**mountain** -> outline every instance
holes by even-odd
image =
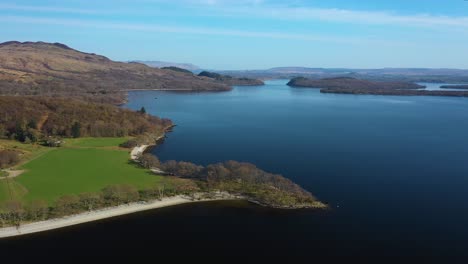
[[[140,61],[136,60],[138,61],[131,61],[134,62],[141,63],[147,65],[151,67],[159,68],[170,67],[174,67],[183,69],[191,71],[199,71],[200,69],[201,68],[197,66],[189,63],[177,63],[173,62],[155,61]]]
[[[106,57],[90,53],[81,52],[59,43],[31,42],[20,42],[13,41],[0,44],[0,95],[35,95],[69,97],[117,104],[123,102],[126,97],[126,91],[135,90],[165,89],[191,91],[213,91],[231,90],[229,86],[204,78],[175,71],[153,68],[140,63],[126,63],[113,61]]]

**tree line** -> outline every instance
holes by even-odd
[[[165,177],[164,180],[153,187],[139,190],[135,186],[127,184],[114,185],[110,185],[104,188],[99,192],[93,193],[69,194],[59,197],[56,201],[51,204],[43,200],[35,200],[26,204],[17,200],[11,200],[3,204],[0,208],[0,227],[11,226],[15,226],[19,227],[22,223],[40,221],[62,217],[94,210],[136,202],[145,202],[181,194],[190,195],[199,190],[198,186],[192,181],[173,177]]]
[[[201,166],[190,162],[169,160],[169,161],[162,162],[154,155],[148,153],[139,157],[139,163],[146,168],[157,168],[169,174],[183,178],[195,180],[201,189],[207,192],[216,191],[223,191],[246,196],[259,203],[276,207],[291,207],[316,204],[317,200],[312,194],[290,180],[280,175],[266,172],[249,163],[233,161],[229,161],[221,163],[211,164],[207,166]]]

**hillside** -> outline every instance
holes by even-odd
[[[125,98],[125,91],[143,89],[165,89],[198,91],[221,90],[230,90],[228,86],[211,80],[174,71],[156,69],[139,63],[125,63],[113,61],[103,56],[90,53],[80,52],[60,43],[30,42],[12,42],[0,43],[0,95],[33,95],[56,96],[73,96],[102,102],[121,103]]]
[[[86,136],[99,137],[113,137],[136,136],[146,134],[158,136],[162,134],[166,128],[172,126],[172,122],[168,119],[164,119],[106,104],[102,104],[91,102],[85,102],[78,100],[58,98],[11,96],[0,96],[0,134],[0,138],[7,138],[16,139],[22,142],[30,141],[33,142],[50,136],[71,137],[82,137]]]

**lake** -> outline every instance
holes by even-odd
[[[41,255],[49,246],[75,255],[116,253],[121,255],[168,254],[179,249],[178,255],[222,255],[293,256],[313,259],[322,256],[378,257],[382,260],[390,257],[417,258],[429,261],[461,261],[468,258],[468,98],[321,94],[318,89],[292,88],[286,86],[286,80],[274,80],[261,87],[237,87],[230,92],[208,93],[187,93],[144,91],[130,92],[127,108],[140,109],[143,105],[149,113],[172,119],[177,126],[153,152],[162,160],[185,160],[204,165],[229,160],[250,162],[269,172],[282,174],[296,182],[330,205],[332,210],[326,213],[309,210],[287,211],[264,208],[244,202],[217,202],[177,206],[72,227],[47,233],[12,239],[0,244],[13,252],[26,249]]]

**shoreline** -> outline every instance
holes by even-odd
[[[157,146],[157,142],[166,137],[165,132],[164,134],[160,136],[156,139],[154,144],[146,144],[138,146],[135,147],[131,150],[130,155],[131,160],[136,161],[139,155],[143,155],[144,154],[149,150]]]
[[[105,219],[154,209],[168,207],[183,204],[203,202],[217,201],[242,200],[246,198],[225,193],[218,193],[216,198],[205,198],[198,200],[193,199],[189,197],[180,195],[172,197],[166,197],[159,200],[148,202],[139,202],[101,209],[82,213],[69,216],[30,223],[22,225],[18,228],[14,226],[12,227],[8,227],[0,228],[0,239],[3,238],[14,237],[57,229]]]

